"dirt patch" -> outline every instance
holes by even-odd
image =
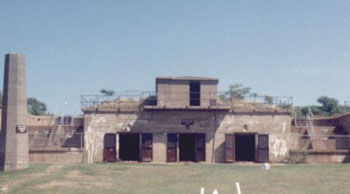
[[[84,174],[77,170],[74,170],[70,172],[64,177],[71,179],[80,179],[86,176],[85,174],[84,176]]]
[[[73,170],[65,175],[63,180],[57,180],[42,184],[36,186],[35,189],[41,190],[44,189],[51,189],[57,187],[62,187],[78,189],[83,188],[109,188],[113,186],[114,185],[110,182],[101,182],[98,180],[104,180],[104,178],[102,177],[95,177],[89,176],[84,174],[78,170]],[[61,168],[59,167],[54,168],[57,170],[57,169]]]
[[[36,189],[50,189],[56,187],[65,187],[74,188],[79,189],[77,188],[82,188],[81,185],[73,183],[74,182],[62,181],[54,181],[47,183],[38,185],[37,187],[36,185]]]
[[[5,193],[8,192],[9,188],[8,185],[0,185],[0,191]]]
[[[45,172],[45,174],[50,174],[58,172],[62,167],[62,165],[52,165],[54,166],[50,166]]]

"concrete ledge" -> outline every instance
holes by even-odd
[[[40,147],[36,148],[30,148],[29,153],[35,153],[46,152],[44,153],[50,152],[57,153],[74,152],[83,152],[83,149],[77,148],[65,148],[49,147]]]

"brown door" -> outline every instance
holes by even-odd
[[[152,151],[152,147],[153,141],[152,134],[148,133],[146,134],[142,134],[141,147],[141,161],[144,162],[151,162],[153,157]]]
[[[226,134],[225,137],[225,160],[227,163],[231,163],[235,161],[235,138],[234,134]]]
[[[116,160],[116,149],[114,148],[104,148],[104,161],[107,162],[115,162]]]
[[[195,161],[197,162],[201,161],[205,161],[205,134],[196,134],[195,137]]]
[[[116,160],[116,134],[105,134],[104,139],[104,158],[103,156],[104,161],[109,162],[115,162]]]
[[[177,160],[177,143],[178,141],[177,134],[168,134],[167,137],[167,162],[176,162]]]
[[[267,134],[258,134],[258,139],[257,152],[257,162],[262,162],[260,163],[269,162],[269,139]]]

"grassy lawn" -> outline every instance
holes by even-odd
[[[268,180],[267,175],[260,165],[208,164],[177,164],[173,165],[149,164],[100,163],[91,165],[83,164],[60,165],[42,164],[33,164],[27,169],[17,171],[5,172],[0,172],[0,192],[17,193],[104,193],[199,193],[201,187],[205,187],[207,193],[211,194],[214,189],[217,189],[219,193],[235,193],[234,182],[240,182],[242,191],[242,194],[255,193],[268,193]],[[272,193],[288,193],[292,194],[301,193],[315,194],[326,193],[350,193],[350,164],[338,164],[336,165],[278,165],[272,166],[270,171],[271,187]]]

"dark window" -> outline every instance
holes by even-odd
[[[190,106],[200,106],[200,82],[198,81],[191,81],[190,84]]]
[[[60,124],[64,125],[68,125],[72,124],[72,120],[73,120],[72,116],[63,116],[65,117],[58,116],[60,117],[56,117],[55,122],[55,124],[60,125]]]

